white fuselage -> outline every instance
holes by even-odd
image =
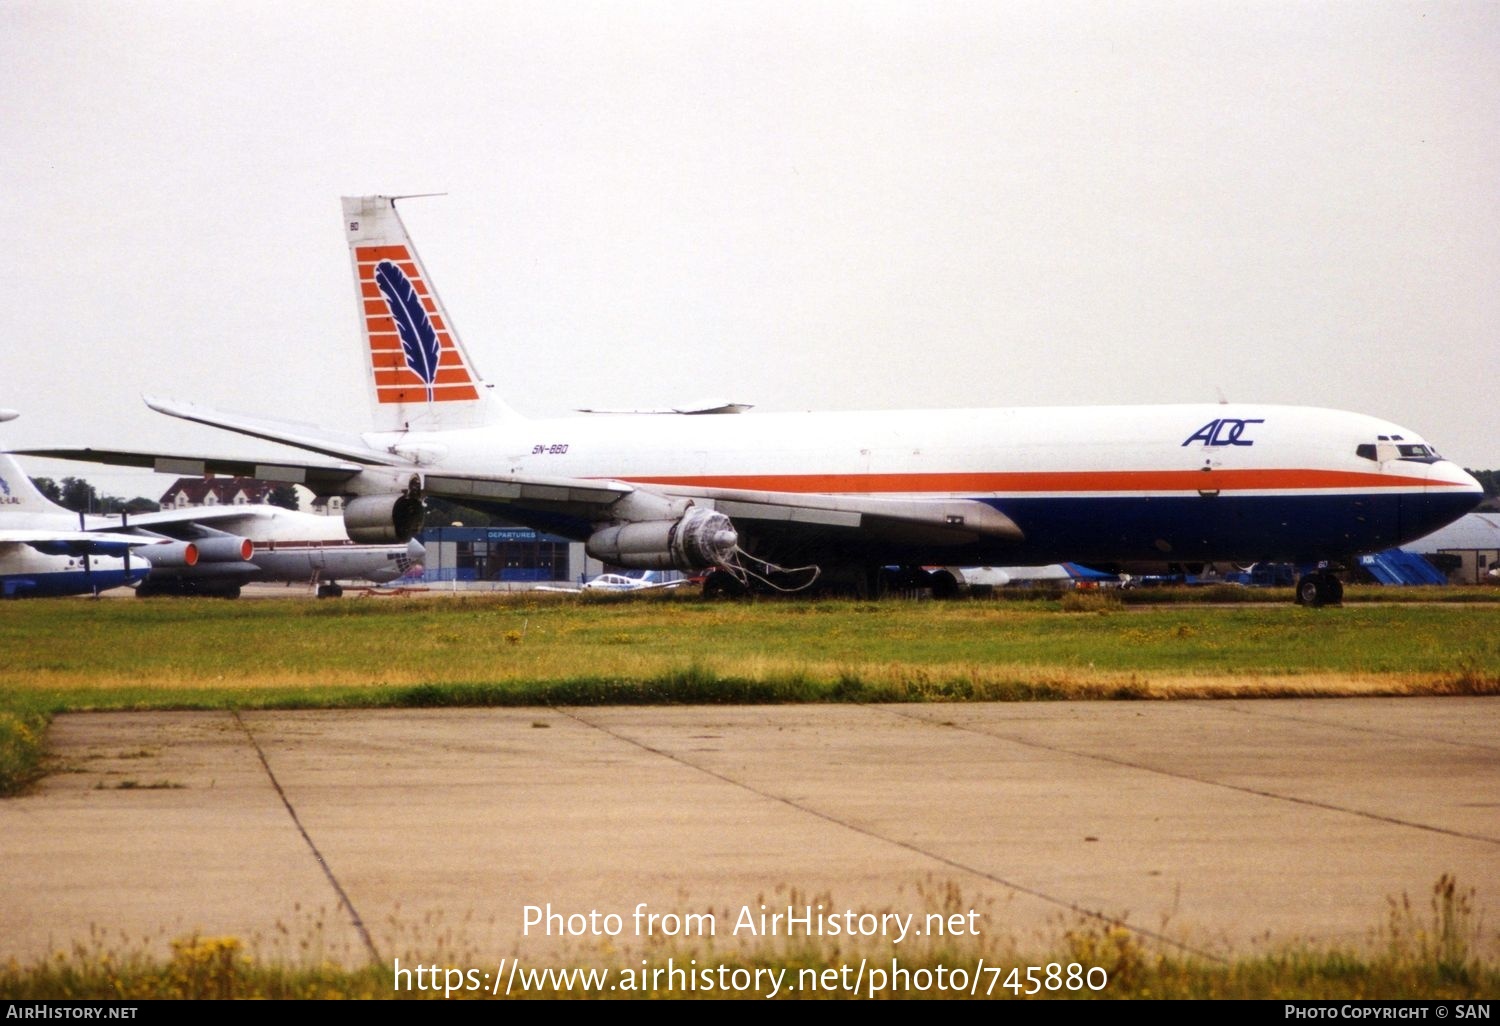
[[[1436,457],[1417,434],[1379,418],[1333,410],[1267,405],[1202,405],[718,415],[593,415],[543,420],[512,419],[492,427],[365,437],[373,447],[419,452],[426,471],[626,481],[666,493],[702,494],[718,489],[867,496],[974,499],[992,505],[1020,525],[1026,540],[989,553],[1010,563],[1161,558],[1316,558],[1381,548],[1424,534],[1479,500],[1479,484],[1454,464]]]

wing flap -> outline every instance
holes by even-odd
[[[699,500],[735,519],[811,525],[868,532],[888,541],[959,546],[980,540],[1020,542],[1025,535],[1007,515],[984,503],[965,499],[909,499],[823,494],[732,492],[718,489],[705,489]]]
[[[563,507],[576,506],[586,509],[604,508],[636,490],[634,486],[614,481],[596,481],[583,479],[518,476],[440,474],[424,476],[424,490],[429,494],[452,499],[475,499],[518,504],[534,502]]]

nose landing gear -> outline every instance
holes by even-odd
[[[1295,588],[1295,604],[1316,607],[1331,605],[1341,605],[1343,596],[1343,584],[1333,573],[1321,570],[1304,574],[1297,582]]]

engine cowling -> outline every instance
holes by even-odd
[[[635,569],[673,569],[689,572],[722,565],[729,561],[738,544],[737,532],[729,518],[721,513],[701,507],[690,507],[679,519],[632,522],[606,527],[596,532],[587,541],[586,550],[589,555],[608,564]]]
[[[137,550],[138,554],[147,560],[153,569],[180,568],[187,568],[195,566],[201,556],[196,542],[166,542],[143,546]]]
[[[242,562],[252,559],[253,543],[247,538],[231,536],[202,538],[194,542],[198,550],[198,561],[202,563]]]
[[[356,497],[346,502],[343,513],[346,532],[352,540],[364,544],[406,543],[421,529],[425,512],[420,496],[408,492]]]

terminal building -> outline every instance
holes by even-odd
[[[427,552],[423,577],[424,582],[457,582],[519,588],[545,583],[565,583],[578,584],[603,572],[605,568],[599,561],[586,556],[583,543],[520,526],[450,527],[427,528],[418,535]]]

